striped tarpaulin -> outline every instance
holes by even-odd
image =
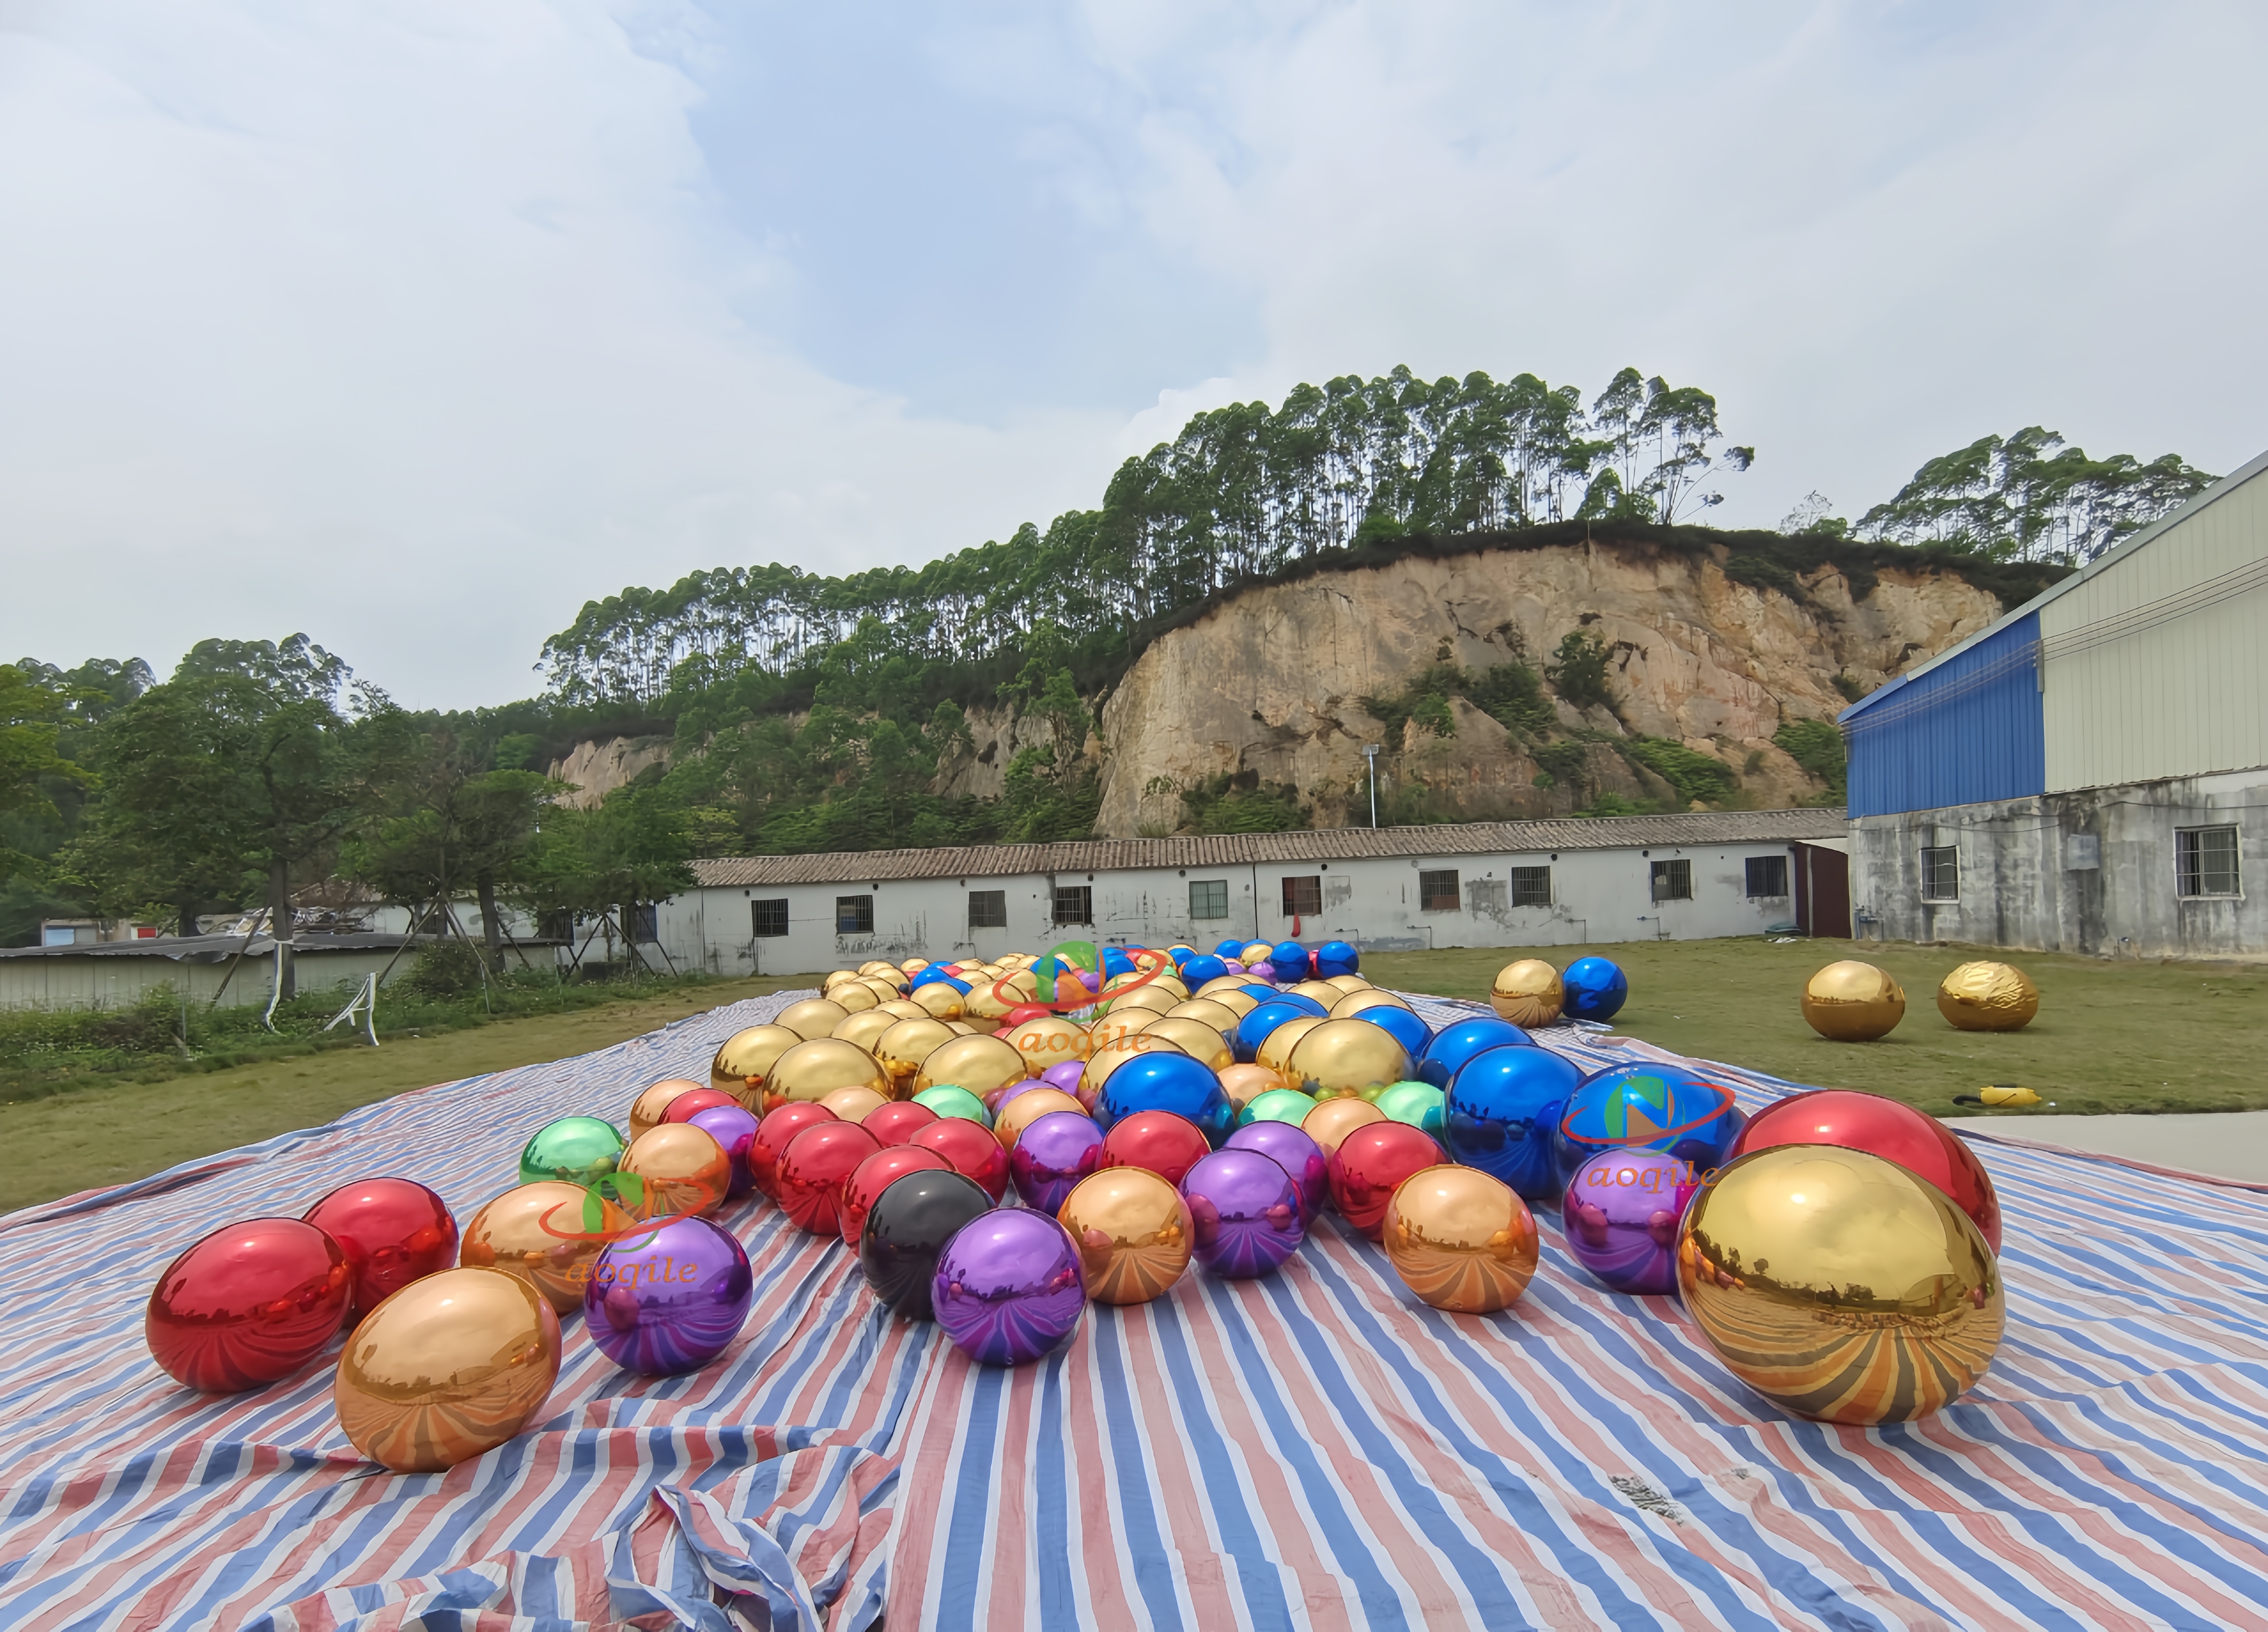
[[[0,1289],[12,1334],[0,1371],[0,1625],[17,1628],[428,1628],[1011,1627],[2268,1628],[2268,1196],[2079,1156],[1982,1143],[2007,1212],[2007,1335],[1984,1384],[1936,1418],[1871,1432],[1813,1424],[1773,1409],[1717,1365],[1675,1298],[1609,1295],[1572,1265],[1545,1209],[1543,1267],[1522,1301],[1499,1317],[1447,1317],[1414,1302],[1374,1246],[1329,1220],[1277,1275],[1228,1283],[1196,1273],[1150,1306],[1094,1310],[1065,1351],[1013,1372],[969,1365],[934,1332],[881,1316],[842,1246],[792,1233],[761,1202],[730,1214],[758,1268],[757,1305],[735,1345],[696,1375],[640,1380],[612,1367],[571,1321],[556,1393],[519,1439],[446,1474],[396,1477],[357,1459],[334,1421],[328,1364],[263,1392],[217,1400],[180,1390],[146,1356],[141,1309],[161,1267],[188,1241],[232,1217],[299,1210],[348,1178],[394,1171],[431,1183],[462,1217],[509,1185],[526,1133],[560,1114],[622,1115],[646,1082],[700,1071],[715,1043],[792,995],[738,1004],[597,1054],[407,1094],[315,1128],[0,1219]],[[1587,1066],[1660,1053],[1626,1038],[1550,1033],[1549,1043]],[[1727,1071],[1751,1107],[1789,1085]],[[1437,1024],[1469,1010],[1426,998],[1418,1005]]]

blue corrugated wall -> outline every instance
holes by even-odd
[[[2013,621],[1957,656],[1911,681],[1886,687],[1841,716],[1849,739],[1849,810],[1854,818],[2037,795],[2044,790],[2044,747],[2041,695],[2037,681],[2038,620],[2033,613]]]

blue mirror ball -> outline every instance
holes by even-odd
[[[1724,1164],[1727,1151],[1748,1119],[1734,1104],[1730,1090],[1683,1067],[1657,1061],[1610,1066],[1591,1076],[1569,1097],[1557,1143],[1557,1163],[1564,1183],[1591,1157],[1617,1150],[1665,1151],[1691,1165],[1697,1179]]]
[[[1627,974],[1611,960],[1591,955],[1573,961],[1562,974],[1564,1001],[1562,1013],[1566,1018],[1601,1022],[1610,1020],[1624,1007],[1629,993]]]
[[[1240,959],[1242,949],[1248,943],[1240,938],[1228,938],[1218,944],[1211,955],[1225,961],[1233,959]]]
[[[1200,955],[1190,958],[1182,966],[1181,977],[1192,994],[1208,981],[1223,977],[1229,973],[1222,958],[1211,955]]]
[[[1204,1063],[1184,1054],[1160,1051],[1140,1055],[1114,1070],[1105,1083],[1094,1109],[1094,1119],[1107,1130],[1124,1117],[1143,1110],[1171,1111],[1195,1124],[1216,1150],[1234,1128],[1234,1110],[1217,1076]]]
[[[1321,1003],[1299,993],[1276,993],[1239,1019],[1230,1040],[1237,1060],[1251,1063],[1258,1048],[1275,1029],[1292,1019],[1303,1017],[1323,1018],[1329,1012]]]
[[[1366,1021],[1388,1031],[1396,1038],[1413,1061],[1418,1059],[1432,1040],[1433,1034],[1430,1026],[1413,1011],[1389,1004],[1381,1003],[1359,1011],[1352,1018]]]
[[[1502,1019],[1481,1017],[1456,1022],[1436,1033],[1418,1060],[1417,1078],[1445,1091],[1458,1071],[1469,1061],[1486,1050],[1506,1047],[1535,1047],[1528,1032]]]
[[[1138,973],[1137,966],[1125,950],[1114,946],[1103,948],[1101,954],[1101,971],[1106,979]]]
[[[1513,1046],[1490,1049],[1473,1057],[1458,1070],[1447,1090],[1444,1107],[1444,1143],[1451,1158],[1499,1179],[1530,1202],[1550,1197],[1565,1187],[1555,1150],[1565,1105],[1584,1080],[1580,1070],[1558,1055],[1540,1048]]]
[[[1351,944],[1341,940],[1332,940],[1322,944],[1314,951],[1313,960],[1316,979],[1359,974],[1359,953]]]
[[[1167,956],[1177,971],[1183,967],[1191,958],[1197,955],[1192,949],[1182,947],[1177,947],[1167,950]]]
[[[917,973],[912,978],[909,989],[930,983],[945,983],[965,996],[971,990],[969,984],[953,976],[933,965]]]
[[[1292,983],[1308,978],[1312,971],[1312,960],[1309,952],[1296,941],[1278,943],[1271,951],[1270,960],[1280,982]]]

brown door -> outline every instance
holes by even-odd
[[[1848,873],[1848,857],[1844,852],[1800,842],[1794,846],[1796,912],[1799,932],[1810,937],[1828,938],[1850,938],[1852,931]]]

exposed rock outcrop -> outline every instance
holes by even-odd
[[[671,740],[665,737],[617,738],[578,742],[564,759],[553,761],[547,773],[552,779],[573,784],[576,790],[562,797],[560,803],[573,808],[593,808],[615,790],[629,783],[651,767],[669,764]]]

